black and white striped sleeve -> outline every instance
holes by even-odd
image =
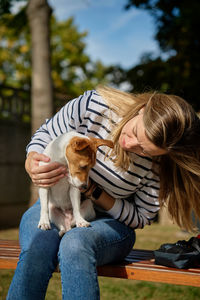
[[[132,199],[127,200],[125,199],[116,199],[115,204],[108,212],[112,217],[116,219],[130,227],[135,229],[142,228],[146,225],[150,225],[155,219],[160,208],[159,203],[158,194],[159,196],[159,181],[157,177],[151,171],[145,178],[143,182],[142,186],[138,191],[134,193]]]
[[[36,131],[26,149],[28,152],[35,151],[39,153],[42,153],[51,140],[55,139],[58,136],[64,133],[68,132],[72,130],[77,130],[78,126],[80,126],[81,122],[84,117],[87,106],[87,103],[90,99],[94,91],[87,91],[81,96],[70,101],[64,106],[62,107],[60,111],[55,114],[51,119],[46,120],[46,122]]]

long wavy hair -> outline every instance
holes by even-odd
[[[156,92],[136,94],[127,93],[108,87],[101,86],[97,88],[98,93],[103,97],[108,105],[120,118],[120,122],[113,127],[112,136],[115,146],[110,155],[115,157],[115,165],[127,169],[129,165],[130,161],[129,153],[121,148],[118,142],[123,126],[131,119],[136,116],[141,108],[144,107],[143,120],[147,138],[156,146],[167,151],[167,154],[157,157],[153,157],[153,161],[159,162],[160,191],[159,196],[160,206],[167,205],[168,211],[173,220],[181,227],[191,231],[194,229],[194,223],[192,219],[192,211],[196,218],[200,220],[200,120],[190,104],[180,97]]]

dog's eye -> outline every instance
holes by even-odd
[[[88,166],[89,165],[81,165],[78,167],[82,170],[86,170]]]

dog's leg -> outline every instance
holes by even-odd
[[[90,226],[90,223],[85,220],[81,215],[80,210],[80,204],[81,194],[78,188],[71,186],[70,189],[70,197],[72,205],[73,211],[74,220],[77,227],[86,227]]]
[[[42,228],[40,229],[45,230],[51,229],[51,227],[49,219],[49,212],[48,201],[48,197],[49,189],[47,188],[39,188],[39,192],[41,207],[40,216],[40,220],[38,226],[38,228]]]
[[[96,215],[92,201],[89,199],[84,200],[81,204],[80,211],[82,217],[88,221],[91,221],[95,219]]]
[[[95,219],[96,217],[96,212],[95,212],[93,204],[91,200],[89,199],[87,199],[82,202],[81,203],[80,209],[80,213],[83,218],[88,221],[91,221]],[[73,218],[71,223],[71,227],[77,226],[76,225],[76,223],[74,218]]]

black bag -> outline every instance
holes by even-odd
[[[200,266],[200,236],[196,237],[192,237],[189,241],[182,240],[177,242],[173,244],[165,244],[161,245],[159,249],[154,251],[155,260],[155,264],[162,265],[169,267],[183,269],[198,267]]]

